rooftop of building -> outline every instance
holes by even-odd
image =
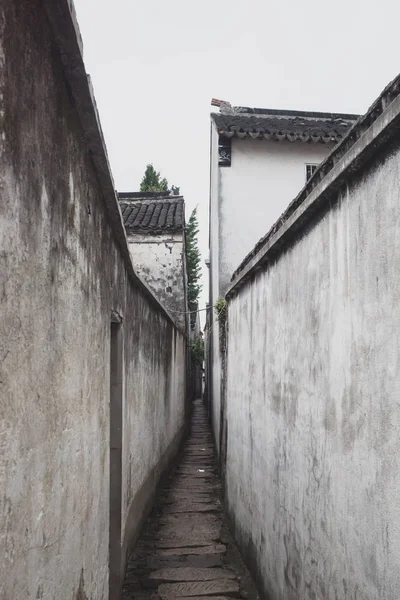
[[[339,188],[347,176],[347,170],[341,167],[339,163],[351,154],[358,143],[365,139],[365,144],[370,145],[357,160],[353,159],[352,168],[366,160],[378,145],[378,141],[374,140],[373,144],[368,142],[367,131],[372,139],[375,134],[374,128],[378,130],[377,122],[381,121],[380,126],[386,128],[385,133],[381,133],[379,137],[379,143],[383,144],[392,135],[394,131],[398,132],[400,128],[400,118],[393,117],[393,123],[387,116],[387,125],[382,115],[389,112],[389,107],[393,106],[400,96],[400,75],[389,83],[365,114],[359,117],[354,127],[350,128],[346,135],[328,155],[296,197],[290,203],[285,211],[266,234],[261,238],[250,252],[245,257],[233,274],[231,279],[233,283],[228,293],[255,268],[257,269],[258,261],[264,260],[264,255],[268,250],[274,239],[279,237],[280,232],[285,228],[290,219],[295,219],[295,213],[300,215],[293,226],[293,230],[300,226],[301,222],[306,219],[306,212],[302,215],[302,207],[315,191],[321,188],[331,178],[335,183],[328,182],[331,189]],[[339,175],[334,179],[333,171],[337,168]],[[324,194],[319,197],[324,201]],[[279,248],[280,242],[276,241]],[[311,208],[308,212],[312,214]]]
[[[184,210],[184,200],[183,196],[175,195],[171,195],[167,192],[119,192],[118,197],[125,228],[128,233],[146,233],[151,234],[183,231],[185,223]]]
[[[265,108],[233,107],[227,103],[221,102],[220,107],[221,112],[211,114],[220,135],[230,138],[234,137],[241,138],[264,139],[278,141],[288,140],[292,142],[296,141],[322,143],[337,143],[346,135],[358,119],[359,115],[351,114],[270,109]]]

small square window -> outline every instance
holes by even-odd
[[[310,179],[317,169],[319,165],[317,164],[306,164],[306,181],[308,181]]]

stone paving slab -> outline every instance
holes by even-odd
[[[166,582],[181,582],[206,581],[226,579],[236,579],[235,573],[231,570],[219,568],[186,567],[178,566],[174,568],[166,568],[157,570],[150,573],[149,578],[151,580],[155,580],[161,583]]]
[[[183,465],[181,469],[177,469],[176,471],[178,475],[199,477],[203,477],[207,478],[212,475],[213,477],[218,476],[218,469],[216,465],[211,464],[207,464],[205,460],[193,462],[193,464],[189,464]],[[215,481],[218,482],[218,480]]]
[[[177,501],[171,505],[164,508],[164,514],[188,513],[199,512],[216,512],[221,510],[221,505],[218,503],[210,501],[208,502],[186,501]]]
[[[123,600],[231,600],[236,597],[248,600],[259,600],[259,596],[240,558],[226,527],[221,499],[221,484],[218,474],[218,464],[203,402],[198,400],[194,404],[191,432],[183,450],[180,463],[169,476],[143,531],[141,537],[129,558],[123,592]]]
[[[176,490],[164,495],[163,494],[162,499],[166,505],[184,501],[187,502],[205,503],[216,502],[216,494],[211,494],[198,491],[185,492]]]
[[[188,475],[192,473],[193,469],[196,469],[196,473],[200,474],[204,472],[209,473],[213,475],[218,475],[218,469],[217,465],[208,462],[204,460],[198,461],[197,460],[190,463],[186,463],[179,469],[176,471],[181,474]]]
[[[167,567],[178,567],[182,566],[195,567],[210,567],[223,566],[223,562],[221,553],[216,553],[200,554],[197,552],[193,555],[177,555],[176,553],[165,556],[154,555],[147,558],[146,566],[152,570],[155,570]],[[138,569],[140,566],[138,563]]]
[[[209,596],[225,594],[235,597],[240,598],[239,582],[232,580],[220,580],[218,581],[190,582],[170,584],[161,584],[158,588],[158,595],[164,600],[170,600],[182,597],[199,596]]]
[[[218,492],[221,488],[219,483],[212,480],[197,480],[197,481],[193,479],[187,482],[185,481],[178,481],[174,490],[176,492],[188,492],[188,489],[190,490],[190,493],[199,492],[203,490],[205,486],[209,487],[211,491]],[[187,489],[186,485],[191,486]]]
[[[214,459],[215,455],[213,451],[211,450],[207,450],[207,448],[203,445],[201,446],[191,447],[186,449],[186,453],[185,454],[186,458],[194,457],[203,458],[210,458]]]
[[[205,485],[211,485],[212,488],[220,485],[218,481],[217,482],[215,478],[215,474],[202,472],[200,473],[195,472],[190,475],[177,473],[176,479],[174,483],[174,488],[184,487],[184,489],[205,489]]]
[[[163,549],[174,548],[192,547],[201,546],[206,546],[210,545],[210,543],[218,541],[218,534],[211,535],[207,532],[204,536],[196,535],[195,532],[191,536],[187,536],[179,538],[167,538],[157,539],[155,542],[155,546],[158,548],[165,548]]]
[[[210,600],[232,600],[232,595],[231,597],[223,596],[213,596],[215,595],[206,597]],[[205,597],[203,596],[193,596],[189,597],[180,597],[180,600],[204,600]]]
[[[157,555],[161,556],[194,555],[215,554],[222,553],[226,553],[226,546],[223,544],[210,544],[202,546],[183,547],[162,549],[157,549]]]
[[[191,531],[194,529],[199,530],[200,532],[207,528],[219,527],[220,523],[218,516],[211,514],[205,514],[196,513],[192,514],[177,515],[169,514],[160,516],[159,522],[166,526],[173,527],[175,533],[180,536],[185,534],[187,531]]]

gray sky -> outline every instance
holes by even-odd
[[[283,0],[272,2],[257,0],[221,2],[217,0],[146,0],[74,0],[83,39],[86,68],[92,79],[115,182],[119,191],[137,191],[146,165],[150,161],[171,183],[180,187],[186,201],[187,218],[193,208],[199,205],[200,243],[204,259],[208,252],[209,121],[210,101],[213,96],[236,105],[341,112],[364,112],[389,81],[400,71],[399,37],[398,26],[400,11],[395,0],[338,0],[334,3],[314,0]],[[207,300],[205,288],[201,300]]]

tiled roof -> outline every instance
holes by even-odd
[[[234,137],[242,138],[249,137],[255,139],[263,139],[279,141],[283,140],[322,143],[328,143],[337,142],[345,136],[357,120],[360,115],[348,114],[342,114],[264,109],[241,107],[235,107],[228,112],[212,113],[212,117],[220,134],[229,138]]]
[[[154,193],[119,193],[118,196],[124,223],[127,233],[151,233],[174,232],[183,230],[184,226],[184,200],[182,196],[167,195],[164,193]]]

